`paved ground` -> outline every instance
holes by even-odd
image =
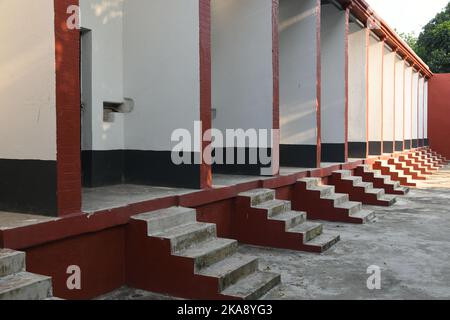
[[[407,197],[400,197],[396,205],[385,209],[377,207],[373,208],[377,213],[377,220],[364,226],[332,223],[325,223],[326,230],[340,233],[343,240],[327,253],[320,255],[245,246],[241,247],[242,252],[261,257],[261,268],[281,273],[283,284],[269,293],[265,299],[450,299],[450,166],[413,191]],[[168,298],[144,292],[125,288],[105,297],[109,299],[166,299]],[[382,290],[371,291],[367,289],[367,268],[373,264],[381,268]]]

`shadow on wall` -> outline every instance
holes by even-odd
[[[288,141],[316,141],[317,133],[317,117],[316,110],[308,107],[316,104],[316,100],[312,101],[303,101],[282,106],[283,112],[283,116],[280,120],[280,124],[282,132],[283,140]],[[308,108],[309,110],[301,112],[300,110],[304,110]],[[301,127],[299,127],[298,123],[302,123]]]

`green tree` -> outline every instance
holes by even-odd
[[[425,26],[417,41],[415,48],[414,48],[419,56],[428,64],[433,72],[438,73],[450,73],[450,1],[442,12],[441,12]]]
[[[411,32],[412,33],[408,33],[398,32],[398,33],[403,40],[415,51],[416,51],[417,47],[417,41],[418,39],[415,33]]]

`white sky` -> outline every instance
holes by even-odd
[[[421,30],[436,14],[444,9],[449,0],[367,0],[368,3],[374,10],[383,19],[393,28],[397,29],[398,31],[408,33],[413,32],[418,36]]]

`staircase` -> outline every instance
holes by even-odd
[[[26,256],[24,252],[19,252],[6,249],[0,249],[0,300],[48,300],[52,299],[52,282],[50,277],[43,276],[31,273],[25,272],[25,260]]]
[[[414,165],[406,163],[405,161],[401,161],[399,157],[393,157],[395,158],[391,158],[388,160],[388,164],[395,166],[398,170],[403,169],[405,173],[405,174],[410,175],[409,173],[416,173],[421,176],[427,176],[433,173],[430,169],[429,169],[420,165]]]
[[[370,165],[360,165],[355,169],[354,174],[362,178],[363,182],[368,182],[372,183],[375,188],[384,189],[386,194],[393,195],[406,195],[410,191],[408,187],[401,186],[400,182],[396,181],[392,181],[390,177],[382,175],[380,171],[372,169]]]
[[[433,151],[429,150],[422,150],[419,152],[419,156],[420,156],[424,159],[434,162],[439,163],[437,164],[444,165],[447,161],[447,159]]]
[[[409,155],[411,159],[418,160],[416,161],[421,161],[427,164],[431,165],[435,167],[440,168],[443,166],[443,161],[433,156],[428,153],[422,151],[419,151],[412,153]]]
[[[321,179],[315,178],[305,178],[296,182],[294,193],[294,199],[292,203],[295,210],[306,211],[308,219],[315,220],[320,220],[361,224],[371,221],[375,216],[374,212],[368,210],[364,210],[361,203],[349,201],[349,194],[335,193],[335,186],[326,186],[321,184]]]
[[[366,205],[381,206],[389,207],[396,203],[396,197],[391,195],[386,195],[385,189],[379,188],[374,188],[373,183],[369,182],[364,182],[361,176],[353,176],[352,172],[347,170],[341,170],[333,172],[329,183],[335,186],[335,190],[340,193],[348,194],[351,201],[361,202]]]
[[[380,171],[382,175],[389,176],[391,180],[401,182],[399,183],[403,186],[410,187],[416,187],[417,185],[416,183],[411,181],[409,176],[406,176],[403,172],[403,171],[398,170],[393,166],[389,165],[386,160],[378,160],[373,164],[373,168]]]
[[[405,176],[409,177],[414,180],[426,180],[427,178],[420,171],[416,170],[412,167],[408,166],[406,166],[402,163],[397,162],[396,160],[391,158],[391,159],[379,161],[385,166],[390,166],[392,172],[393,171],[395,170],[401,173]]]
[[[237,211],[233,218],[233,235],[239,242],[253,245],[294,250],[320,253],[324,252],[330,248],[340,240],[340,235],[323,233],[323,224],[307,221],[307,213],[292,210],[290,201],[279,200],[275,199],[275,191],[268,189],[256,189],[239,195],[237,201]]]
[[[263,272],[258,269],[258,259],[237,253],[238,244],[236,240],[217,238],[216,225],[196,222],[196,210],[179,207],[174,207],[167,209],[138,215],[133,217],[130,223],[130,227],[127,233],[128,241],[127,255],[128,283],[131,287],[191,299],[237,299],[252,300],[260,298],[281,282],[280,275],[268,272]]]
[[[432,172],[439,170],[439,166],[436,166],[426,161],[413,156],[414,155],[408,154],[408,155],[402,156],[399,157],[399,161],[400,161],[415,168],[416,170],[419,168],[424,168],[429,171]]]
[[[431,169],[414,162],[410,160],[405,160],[405,158],[398,157],[396,158],[392,158],[388,160],[388,163],[397,167],[397,168],[402,167],[414,170],[418,172],[423,175],[430,175],[434,172]]]

